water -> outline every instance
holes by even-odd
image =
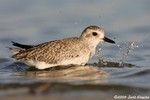
[[[122,58],[119,62],[120,66],[124,66],[125,61],[127,58],[130,52],[132,51],[137,47],[139,46],[134,43],[136,42],[131,42],[131,44],[130,45],[126,43],[127,45],[128,46],[129,46],[126,52],[124,54],[123,52]],[[121,50],[123,48],[119,46],[121,45],[116,45],[121,48],[119,49]]]
[[[0,3],[0,64],[0,99],[12,99],[12,96],[16,100],[23,96],[28,99],[44,98],[59,99],[76,99],[76,98],[89,100],[93,98],[98,99],[113,99],[117,96],[125,95],[127,100],[130,96],[145,96],[149,96],[150,92],[150,79],[149,81],[150,73],[150,56],[149,52],[150,48],[150,39],[149,41],[150,33],[150,20],[149,22],[150,14],[150,0],[140,0],[132,1],[128,0],[124,1],[119,0],[107,1],[108,0],[102,1],[99,0],[89,1],[65,0],[61,1],[51,0],[53,1],[35,1],[25,0],[27,1],[17,0],[13,1],[1,0]],[[116,44],[114,45],[106,43],[100,44],[97,49],[97,53],[88,63],[85,67],[81,66],[75,67],[51,69],[41,71],[33,69],[28,69],[29,67],[10,58],[11,53],[6,47],[12,46],[10,41],[14,41],[26,44],[36,44],[57,39],[68,37],[80,36],[83,29],[88,26],[93,24],[102,26],[106,32],[106,36],[115,40]]]

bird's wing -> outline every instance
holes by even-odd
[[[53,41],[44,43],[31,47],[30,45],[29,48],[30,49],[26,49],[21,51],[16,54],[15,54],[11,57],[14,58],[17,60],[29,60],[40,61],[49,62],[46,60],[51,60],[49,61],[54,62],[58,60],[59,59],[55,59],[57,55],[56,52],[57,54],[59,50],[58,50],[60,46],[58,42],[62,42],[60,41]],[[20,43],[19,46],[20,48]],[[18,47],[18,44],[17,45]],[[22,48],[22,45],[21,46]]]
[[[71,39],[66,41],[64,40],[58,40],[44,43],[36,46],[29,49],[27,49],[16,54],[11,57],[14,58],[18,60],[28,60],[41,61],[46,62],[52,64],[52,63],[55,64],[60,61],[64,59],[64,58],[71,59],[71,58],[80,56],[79,53],[79,52],[76,48],[80,46],[77,45],[71,44],[75,42],[74,39]],[[74,45],[74,47],[71,47],[71,45]],[[71,41],[72,43],[69,42]],[[73,52],[75,53],[72,53]]]

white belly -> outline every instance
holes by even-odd
[[[88,54],[86,58],[86,56],[72,59],[64,60],[61,61],[56,64],[50,64],[43,62],[30,60],[28,61],[21,61],[23,62],[29,66],[33,66],[39,69],[45,69],[50,67],[59,66],[75,65],[84,65],[88,62],[89,58]]]

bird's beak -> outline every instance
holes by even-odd
[[[102,39],[106,42],[110,43],[114,43],[116,42],[106,37],[105,37]]]

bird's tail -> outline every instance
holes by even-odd
[[[15,42],[11,41],[13,46],[14,46],[24,49],[29,49],[35,46],[33,45],[26,45]]]

